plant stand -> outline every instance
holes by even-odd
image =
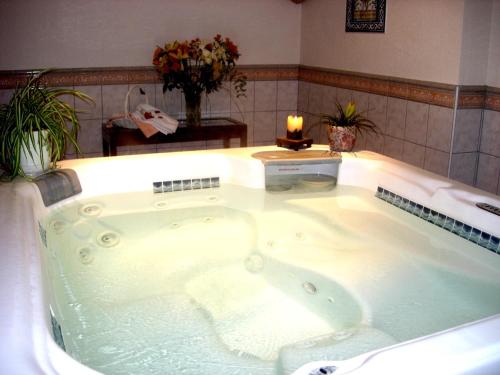
[[[312,138],[305,138],[296,140],[283,137],[278,137],[276,140],[276,144],[278,147],[282,147],[293,150],[298,151],[299,149],[310,148],[312,144],[313,140]]]

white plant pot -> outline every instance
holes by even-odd
[[[20,160],[20,166],[26,176],[35,177],[48,170],[50,163],[50,158],[46,139],[47,131],[40,132],[36,131],[33,132],[34,138],[34,143],[30,141],[27,148],[24,144],[21,149]],[[38,140],[40,136],[43,137],[42,145],[42,149],[40,149]],[[29,148],[31,151],[31,156],[28,150]]]

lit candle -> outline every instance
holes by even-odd
[[[295,116],[289,115],[287,121],[287,138],[290,139],[302,139],[302,135],[303,117],[301,116]]]
[[[303,119],[304,118],[302,116],[298,116],[300,117],[290,115],[288,117],[287,126],[287,130],[291,132],[298,131],[302,131]]]

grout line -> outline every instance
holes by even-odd
[[[454,143],[455,133],[455,128],[457,115],[459,98],[460,88],[458,84],[455,88],[455,98],[453,112],[452,130],[450,144],[448,167],[447,177],[450,178],[451,173],[452,155]]]
[[[473,186],[477,186],[478,171],[479,167],[479,162],[481,151],[480,152],[481,147],[482,137],[482,133],[484,121],[484,109],[481,109],[481,114],[479,130],[478,138],[476,146],[477,152],[477,156],[476,160],[475,171],[473,181]],[[498,190],[498,184],[497,186],[497,192]]]

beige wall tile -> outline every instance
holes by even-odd
[[[323,92],[322,95],[320,110],[321,113],[332,114],[336,113],[337,109],[336,107],[337,97],[337,89],[336,87],[328,86],[324,86]]]
[[[450,155],[449,153],[429,148],[426,148],[425,153],[424,169],[437,174],[447,177],[448,173],[448,167],[450,159]]]
[[[309,95],[310,85],[312,85],[308,82],[300,81],[298,83],[298,96],[297,111],[302,112],[307,112],[308,110]]]
[[[68,104],[73,108],[75,108],[75,97],[72,95],[62,95],[58,97],[58,99]],[[74,88],[74,86],[66,86],[64,87],[56,87],[59,89],[68,89],[73,90]]]
[[[207,141],[206,144],[206,149],[220,149],[224,148],[223,141],[224,140],[214,140],[210,141]],[[233,146],[235,147],[239,147],[239,140],[236,140],[236,142],[233,142],[233,140],[230,140],[230,145],[232,147],[231,145],[235,145]]]
[[[368,112],[367,117],[376,124],[380,132],[385,133],[386,131],[387,113],[387,109],[388,97],[374,94],[369,94]]]
[[[427,138],[427,146],[438,150],[448,152],[450,151],[453,120],[453,109],[431,105],[430,104]]]
[[[253,144],[254,136],[254,112],[238,112],[234,113],[235,112],[231,113],[231,118],[233,118],[246,124],[247,124],[247,144],[250,148]]]
[[[403,151],[403,141],[399,139],[387,135],[385,136],[383,153],[388,156],[396,159],[400,160],[402,159]]]
[[[420,168],[424,168],[425,150],[425,146],[420,145],[410,142],[406,141],[404,142],[402,160],[408,163]]]
[[[341,88],[337,88],[337,100],[345,109],[345,107],[349,102],[353,100],[352,95],[352,91],[348,89]]]
[[[387,112],[387,120],[385,134],[386,134],[392,137],[403,139],[404,137],[405,126],[406,116],[406,112],[407,100],[389,97],[388,99]]]
[[[255,111],[276,111],[277,105],[277,81],[255,81]]]
[[[322,99],[324,95],[325,86],[323,85],[312,83],[309,88],[309,92],[308,105],[307,112],[312,114],[319,115],[322,110]]]
[[[356,138],[355,147],[354,145],[353,151],[361,151],[366,149],[366,141],[368,136],[369,138],[369,134],[364,133],[360,133]]]
[[[357,111],[360,112],[367,112],[369,108],[369,100],[370,94],[364,92],[356,91],[352,91],[352,100],[355,102]]]
[[[94,101],[94,103],[87,103],[81,100],[75,100],[75,108],[78,112],[78,118],[83,120],[84,119],[97,119],[101,120],[103,116],[102,109],[102,88],[100,84],[95,86],[76,86],[75,89],[80,91],[90,96]]]
[[[168,143],[158,144],[156,145],[156,149],[158,153],[169,152],[173,152],[180,151],[182,147],[182,143],[178,142],[180,143]]]
[[[275,144],[275,141],[261,141],[260,142],[256,142],[255,141],[254,146],[270,146]]]
[[[233,86],[232,88],[231,101],[231,113],[238,112],[254,112],[255,82],[253,81],[248,81],[246,87],[246,91],[245,96],[236,97],[236,93]]]
[[[375,135],[371,134],[369,135],[371,136],[367,137],[365,146],[366,150],[367,150],[379,153],[383,153],[384,147],[384,139],[385,137],[381,134],[377,134]]]
[[[231,87],[229,83],[225,82],[219,90],[208,95],[207,99],[208,111],[210,113],[210,117],[222,117],[226,116],[230,113],[231,107],[231,97],[230,99],[231,91]]]
[[[85,158],[89,158],[102,157],[102,152],[98,152],[94,153],[87,153],[83,154],[84,159]]]
[[[405,130],[405,134],[404,136],[405,140],[422,145],[426,145],[428,123],[429,109],[429,105],[424,103],[420,103],[408,101],[407,105],[407,109]]]
[[[82,153],[86,154],[91,153],[95,153],[102,152],[102,123],[100,119],[93,119],[89,120],[80,120],[80,131],[78,135],[78,143]]]
[[[163,84],[155,84],[155,97],[156,107],[162,110],[162,111],[175,118],[179,118],[181,111],[182,92],[178,89],[171,91],[166,91],[164,94],[162,90]]]
[[[451,160],[450,178],[461,182],[469,185],[473,185],[475,177],[477,164],[478,154],[477,152],[473,152],[469,153],[465,153],[453,154]]]
[[[270,111],[265,112],[254,112],[254,138],[253,140],[254,144],[260,142],[269,142],[267,141],[275,142],[276,134],[276,112]]]
[[[277,81],[277,111],[297,111],[298,91],[298,81]]]
[[[124,104],[126,95],[128,91],[128,85],[103,85],[102,88],[102,96],[103,118],[105,121],[111,117],[120,114],[124,115]]]
[[[117,154],[120,155],[133,155],[146,154],[155,153],[157,152],[156,145],[154,144],[152,145],[139,145],[121,146],[117,148]]]
[[[479,137],[482,113],[482,109],[462,109],[457,111],[453,139],[453,153],[476,152],[479,146]]]
[[[495,111],[485,110],[482,131],[480,149],[481,152],[500,157],[500,112]]]
[[[288,111],[278,111],[277,114],[276,133],[276,137],[286,137],[287,131],[286,133],[287,127],[287,121],[288,115],[292,114]]]
[[[479,188],[492,193],[497,194],[499,186],[500,172],[500,158],[486,154],[480,153],[479,156],[478,168],[476,186]]]
[[[206,149],[206,141],[194,141],[190,142],[181,142],[166,144],[157,144],[156,147],[157,152],[182,151],[202,150]]]
[[[303,133],[303,137],[313,138],[313,143],[317,144],[321,142],[322,126],[318,124],[320,119],[317,115],[306,113],[300,115],[304,116]]]

